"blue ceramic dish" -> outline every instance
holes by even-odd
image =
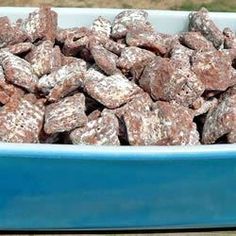
[[[0,229],[20,229],[24,230],[67,229],[167,229],[184,228],[227,227],[236,226],[236,145],[222,145],[183,147],[105,147],[35,144],[0,144]],[[121,10],[97,9],[64,9],[55,9],[59,14],[60,25],[66,27],[89,24],[98,14],[111,18]],[[157,11],[149,11],[151,20],[159,31],[171,33],[177,32],[185,29],[187,25],[187,12]],[[213,13],[212,16],[217,24],[221,27],[228,26],[236,29],[235,18],[236,14]],[[7,15],[14,19],[24,16],[33,9],[27,8],[0,8],[0,15]]]

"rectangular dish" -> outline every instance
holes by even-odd
[[[2,144],[0,146],[0,230],[36,230],[81,229],[85,230],[116,229],[159,229],[229,227],[236,226],[236,145],[221,145],[185,147],[103,147],[36,144]],[[107,9],[95,9],[55,8],[59,15],[59,26],[64,27],[88,25],[99,15],[112,19],[121,10]],[[155,26],[158,31],[166,33],[175,33],[186,29],[188,22],[188,12],[149,10],[149,19]],[[210,13],[212,17],[218,26],[222,28],[228,26],[236,30],[235,13]],[[1,7],[0,12],[1,17],[7,15],[13,20],[25,16],[34,9],[30,8],[15,8]]]

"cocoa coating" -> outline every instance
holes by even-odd
[[[235,84],[236,84],[236,80],[234,76],[233,78],[234,69],[232,66],[232,62],[231,58],[229,54],[224,52],[225,51],[219,51],[213,50],[215,51],[207,51],[201,52],[199,51],[195,53],[192,57],[192,69],[193,71],[202,82],[204,85],[206,90],[213,90],[224,91],[229,87]]]
[[[207,39],[212,42],[215,47],[218,48],[223,44],[224,39],[223,35],[221,31],[214,23],[209,17],[207,9],[203,8],[199,11],[190,13],[189,18],[189,29],[190,31],[194,31],[201,32],[202,35]]]
[[[151,95],[154,100],[176,101],[178,103],[182,105],[187,106],[191,104],[199,97],[200,97],[204,90],[204,86],[194,73],[190,69],[186,68],[182,68],[180,69],[175,66],[170,59],[158,57],[146,66],[141,77],[139,81],[140,86],[147,92]]]
[[[143,10],[123,10],[111,21],[101,16],[95,19],[91,25],[82,26],[80,22],[73,28],[58,28],[57,23],[57,14],[46,5],[35,10],[24,19],[19,19],[14,23],[6,17],[0,17],[0,141],[5,142],[48,143],[94,145],[197,145],[215,143],[236,143],[236,88],[236,46],[235,33],[227,27],[221,32],[210,18],[206,9],[191,13],[189,17],[189,31],[170,35],[156,31],[148,19],[148,13]]]
[[[27,143],[35,143],[39,142],[39,136],[43,125],[44,109],[43,100],[38,100],[32,95],[27,95],[19,99],[15,99],[14,97],[1,109],[0,114],[0,142]]]
[[[62,132],[69,131],[78,127],[84,126],[87,122],[87,117],[85,114],[85,98],[83,94],[79,93],[76,94],[63,99],[58,102],[54,103],[51,104],[46,107],[45,115],[45,119],[44,130],[47,134],[50,134]]]
[[[218,106],[213,107],[208,113],[204,124],[203,131],[203,135],[202,142],[206,144],[214,143],[215,141],[221,137],[226,134],[228,134],[229,139],[228,141],[232,143],[235,142],[236,120],[236,86],[229,88],[226,92],[221,95]]]
[[[120,145],[120,143],[118,137],[118,125],[119,127],[118,121],[114,114],[106,110],[104,110],[101,114],[101,116],[96,119],[93,119],[88,122],[84,127],[75,129],[75,130],[70,133],[70,137],[73,144],[97,145]]]

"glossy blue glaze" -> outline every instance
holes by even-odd
[[[9,144],[0,146],[0,229],[92,229],[117,228],[121,229],[162,228],[177,228],[227,226],[236,226],[236,146],[232,145],[196,147],[169,147],[112,148],[106,147],[102,148],[77,146],[23,145],[13,145]]]

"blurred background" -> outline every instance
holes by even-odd
[[[64,7],[90,7],[123,8],[142,8],[161,9],[182,10],[196,10],[203,6],[208,8],[208,10],[215,11],[236,11],[236,0],[176,0],[0,0],[0,6],[38,6],[41,4],[50,4],[51,6]]]

